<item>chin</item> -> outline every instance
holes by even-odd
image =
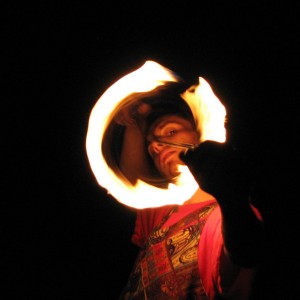
[[[179,176],[180,174],[179,170],[178,169],[178,165],[176,164],[171,164],[173,165],[169,165],[169,167],[167,171],[162,174],[167,178],[172,179]]]

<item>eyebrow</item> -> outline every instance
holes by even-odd
[[[174,123],[184,126],[184,125],[180,123],[181,122],[176,119],[173,118],[171,119],[165,120],[163,119],[157,123],[157,124],[153,126],[152,131],[156,129],[157,128],[161,128],[168,124],[169,123]],[[179,118],[183,119],[185,121],[189,122],[189,121],[181,117],[178,117]],[[176,118],[176,117],[178,116],[174,117]]]

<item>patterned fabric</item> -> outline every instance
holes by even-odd
[[[198,262],[198,245],[201,233],[208,216],[216,206],[215,203],[199,208],[187,215],[174,224],[169,227],[162,227],[167,220],[178,208],[178,206],[173,207],[169,213],[153,231],[137,259],[128,283],[119,299],[155,299],[159,300],[164,299],[208,299],[203,288],[199,273]]]

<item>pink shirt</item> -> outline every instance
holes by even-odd
[[[219,294],[232,297],[240,300],[245,299],[249,299],[256,270],[241,268],[230,262],[224,254],[223,247],[223,239],[221,231],[221,215],[219,207],[216,207],[208,217],[203,229],[199,243],[198,254],[199,273],[205,290],[210,299],[214,299]],[[134,233],[132,237],[132,242],[136,245],[140,247],[145,243],[152,230],[170,210],[175,205],[170,205],[157,208],[149,208],[138,211]],[[163,226],[170,226],[194,210],[215,202],[217,201],[213,199],[209,201],[184,205],[179,206],[177,212],[173,213]],[[221,274],[220,266],[221,260],[226,266],[226,270],[225,274]],[[256,208],[251,207],[260,220],[261,216]]]

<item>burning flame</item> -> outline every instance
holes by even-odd
[[[162,189],[151,185],[139,179],[135,186],[129,184],[115,174],[112,169],[108,166],[103,156],[101,149],[102,142],[105,131],[111,120],[111,113],[125,97],[136,92],[148,92],[167,82],[178,82],[177,75],[168,69],[153,61],[147,61],[144,65],[135,71],[121,78],[105,91],[94,106],[90,115],[86,140],[86,148],[90,166],[94,174],[99,185],[106,189],[116,200],[128,206],[140,209],[150,207],[157,207],[172,204],[182,204],[192,196],[198,188],[197,184],[189,170],[186,166],[178,166],[181,173],[178,183],[174,184],[169,184],[168,189]],[[226,140],[226,131],[224,127],[226,112],[224,107],[213,92],[209,84],[201,77],[199,77],[199,84],[190,88],[182,94],[183,99],[187,102],[191,109],[197,126],[201,134],[199,142],[200,143],[206,140],[212,140],[223,142]]]

